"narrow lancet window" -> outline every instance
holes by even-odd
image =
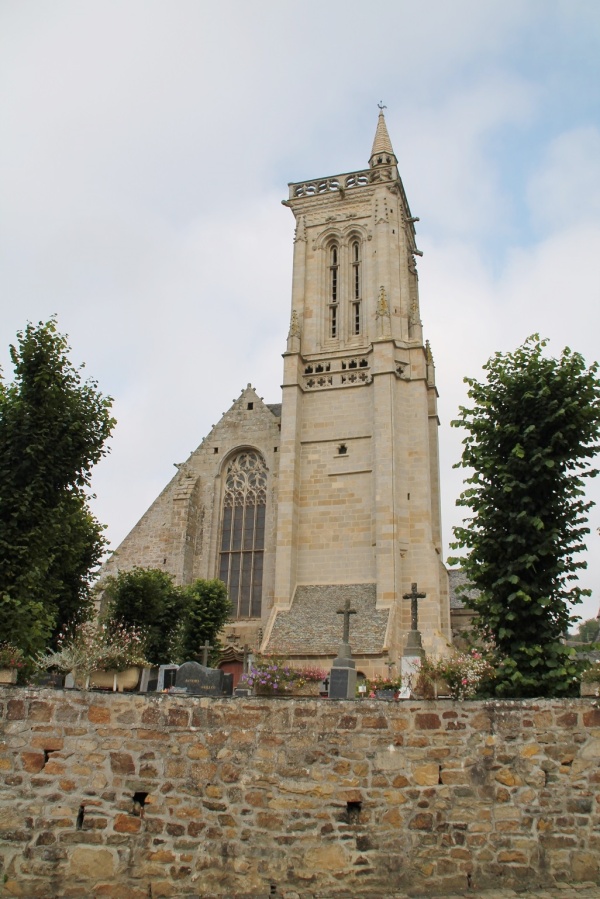
[[[338,314],[337,309],[339,285],[339,274],[338,247],[335,245],[330,248],[329,285],[329,336],[335,339],[338,335]]]
[[[361,328],[361,273],[360,244],[358,239],[351,244],[351,282],[352,290],[351,313],[351,330],[353,335],[359,335]]]
[[[266,501],[267,470],[263,458],[258,452],[248,450],[238,454],[229,462],[226,472],[222,517],[219,577],[227,586],[232,608],[232,615],[237,618],[260,617],[261,610]]]

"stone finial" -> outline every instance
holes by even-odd
[[[294,242],[302,241],[306,242],[307,238],[306,231],[306,221],[305,216],[302,216],[297,220],[294,238]]]
[[[301,328],[298,314],[297,310],[293,309],[292,311],[288,336],[288,338],[295,337],[301,338]]]

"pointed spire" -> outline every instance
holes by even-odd
[[[371,168],[381,165],[397,164],[397,159],[394,153],[390,138],[388,133],[383,110],[386,107],[382,103],[378,104],[380,110],[378,120],[376,132],[373,144],[371,156],[369,162]]]

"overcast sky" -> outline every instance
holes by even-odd
[[[549,338],[554,355],[568,344],[591,362],[600,356],[600,5],[597,0],[383,0],[372,7],[349,0],[51,0],[0,0],[0,360],[9,379],[8,345],[23,325],[58,315],[59,329],[69,335],[73,356],[114,400],[117,423],[109,457],[96,468],[94,508],[115,548],[186,458],[250,381],[267,402],[278,402],[290,308],[293,215],[279,203],[287,196],[287,182],[366,168],[381,100],[385,103],[387,124],[418,231],[421,315],[436,361],[439,405],[445,543],[461,516],[454,506],[463,478],[452,466],[460,457],[462,433],[449,426],[465,396],[464,375],[480,377],[482,365],[494,351],[515,349],[533,331]],[[595,617],[600,599],[600,510],[592,512],[588,570],[580,579],[594,594],[579,612]],[[600,483],[589,494],[599,501]]]

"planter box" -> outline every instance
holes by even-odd
[[[17,669],[0,669],[0,684],[16,684],[17,678]]]
[[[85,679],[77,676],[75,681],[78,688],[83,689],[96,688],[122,692],[125,690],[134,690],[138,685],[141,671],[141,667],[131,667],[121,671],[117,671],[113,670],[105,671],[96,670],[91,673],[87,684]]]
[[[600,682],[583,682],[583,680],[580,684],[580,695],[583,697],[589,696],[596,697],[600,696]]]
[[[308,681],[302,686],[294,686],[292,692],[293,695],[298,696],[309,696],[316,697],[320,696],[321,688],[321,681]]]

